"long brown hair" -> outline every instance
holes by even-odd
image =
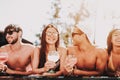
[[[42,33],[41,39],[41,43],[40,56],[40,62],[39,66],[40,68],[44,66],[44,64],[46,61],[46,55],[47,47],[46,36],[46,32],[48,28],[53,28],[59,33],[57,29],[57,28],[52,25],[52,24],[48,24],[50,25],[47,25],[44,29]],[[56,50],[58,48],[59,44],[59,34],[58,35],[58,39],[55,44]]]
[[[107,50],[109,55],[111,51],[112,51],[113,47],[112,41],[111,43],[113,33],[117,31],[118,30],[120,30],[120,29],[112,29],[109,33],[107,39]]]

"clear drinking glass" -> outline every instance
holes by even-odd
[[[77,62],[77,59],[75,55],[73,54],[69,54],[70,57],[72,62],[74,63],[74,66]]]
[[[3,52],[1,53],[0,54],[0,64],[2,65],[4,65],[7,66],[3,63],[7,62],[8,58],[8,54],[9,53]],[[2,69],[1,72],[4,72]]]
[[[73,70],[73,68],[77,67],[75,66],[77,62],[77,58],[74,54],[70,54],[68,55],[68,59],[69,61],[67,62],[72,64],[70,66],[74,67],[70,70]]]
[[[48,54],[48,61],[50,61],[57,62],[59,59],[59,53],[56,51],[50,51]],[[54,71],[55,70],[52,69],[48,70],[48,72],[53,73]]]

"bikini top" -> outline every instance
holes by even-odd
[[[111,53],[109,58],[108,65],[108,69],[111,71],[115,72],[116,70],[113,64],[112,55]]]
[[[45,53],[43,53],[40,59],[40,61],[39,68],[45,67],[44,66],[44,65],[46,61]],[[56,72],[57,71],[59,71],[60,65],[60,58],[56,63],[56,65],[53,70]]]

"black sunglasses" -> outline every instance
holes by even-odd
[[[11,31],[9,31],[5,32],[5,37],[8,33],[10,35],[14,34],[12,33],[17,31],[13,30]]]

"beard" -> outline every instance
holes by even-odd
[[[18,40],[18,38],[17,38],[13,40],[10,44],[15,44]]]

